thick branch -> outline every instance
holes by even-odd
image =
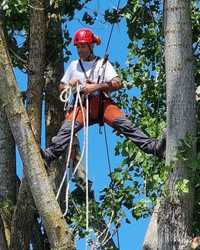
[[[2,225],[0,235],[1,241],[5,238],[8,247],[10,243],[11,233],[11,220],[12,206],[14,206],[16,199],[16,172],[15,149],[15,144],[14,139],[11,132],[7,118],[3,108],[0,103],[0,195],[1,211],[1,215]],[[4,213],[4,208],[3,204],[7,204],[6,213],[10,215],[5,218]],[[3,12],[2,14],[2,20],[3,18]]]
[[[30,21],[29,44],[29,62],[28,68],[30,69],[28,77],[28,90],[26,93],[26,97],[28,115],[31,122],[31,126],[35,136],[37,142],[40,143],[41,131],[41,125],[42,101],[44,82],[45,56],[45,51],[46,43],[45,36],[46,28],[45,15],[44,11],[39,10],[36,8],[30,8]],[[12,222],[12,229],[11,250],[25,250],[28,248],[30,240],[32,236],[32,230],[34,223],[34,216],[36,212],[35,204],[28,185],[26,178],[23,178],[21,184],[17,202]],[[37,0],[31,0],[32,5],[39,8],[43,6],[43,1]]]
[[[41,133],[41,118],[42,102],[43,90],[45,82],[44,75],[46,60],[45,61],[46,55],[46,26],[45,13],[43,9],[44,5],[44,1],[38,0],[31,0],[31,5],[35,8],[30,8],[30,29],[29,38],[30,42],[29,47],[29,61],[28,65],[30,72],[28,75],[28,83],[27,100],[26,98],[27,104],[27,109],[29,118],[31,122],[32,129],[33,131],[37,142],[40,143]]]
[[[2,28],[0,30],[0,91],[1,95],[0,97],[4,105],[11,129],[15,139],[15,141],[18,146],[21,158],[25,167],[25,171],[24,171],[31,189],[36,206],[42,218],[52,249],[74,249],[72,238],[72,236],[63,217],[58,204],[55,199],[55,196],[51,187],[44,167],[39,148],[35,141],[33,133],[31,129],[30,122],[23,106],[22,100],[20,99],[20,95],[12,70],[11,63],[9,59],[4,36]]]

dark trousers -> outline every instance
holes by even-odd
[[[109,98],[106,98],[102,101],[104,102],[103,109],[103,116],[104,122],[111,126],[113,128],[119,133],[129,138],[136,145],[147,154],[159,155],[157,147],[158,140],[150,138],[144,133],[139,129],[134,127],[132,122],[127,118],[125,116],[121,109]],[[44,151],[46,159],[49,163],[59,157],[61,154],[67,147],[69,143],[70,139],[72,122],[73,112],[76,112],[75,116],[75,120],[74,133],[77,133],[83,126],[83,115],[79,105],[76,110],[72,110],[67,113],[64,121],[56,136],[53,137],[50,145]],[[99,97],[91,97],[89,100],[89,126],[98,122]]]

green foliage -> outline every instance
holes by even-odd
[[[11,53],[10,53],[14,67],[17,67],[22,70],[27,71],[28,52],[29,26],[29,15],[30,11],[34,8],[27,0],[2,0],[1,6],[4,11],[5,18],[4,21],[5,31],[8,43],[8,47]],[[67,28],[68,23],[73,19],[76,10],[80,10],[91,0],[84,0],[80,1],[76,0],[71,1],[55,0],[50,1],[44,1],[44,8],[47,19],[48,28],[47,39],[47,46],[49,51],[51,51],[50,56],[48,53],[47,64],[51,61],[57,62],[58,56],[58,51],[53,48],[63,48],[65,53],[65,58],[63,59],[67,62],[71,53],[68,48],[69,43],[71,42],[71,38]],[[62,40],[62,36],[55,37],[58,35],[54,32],[59,24],[62,22],[64,29],[64,34]]]
[[[158,1],[141,1],[133,0],[128,2],[124,10],[123,14],[127,21],[128,31],[130,39],[128,61],[127,68],[121,70],[121,76],[127,89],[139,89],[139,95],[131,96],[128,92],[123,90],[116,95],[116,99],[122,108],[125,108],[131,120],[138,126],[145,130],[152,136],[158,136],[164,130],[165,124],[165,85],[164,52],[163,21],[162,4]],[[128,168],[129,173],[133,179],[139,178],[139,184],[133,182],[131,186],[135,190],[134,197],[129,204],[128,208],[132,213],[133,217],[137,219],[151,212],[152,208],[155,203],[157,198],[161,193],[166,196],[170,194],[165,185],[172,167],[167,166],[150,156],[148,156],[139,151],[130,141],[125,140],[117,145],[116,150],[116,154],[121,154],[124,159],[122,163],[122,168]],[[196,62],[197,67],[194,75],[199,83],[199,68],[200,70],[199,59],[200,56],[198,35],[200,31],[199,20],[199,6],[196,1],[193,1],[192,17],[193,27],[193,47],[195,48]],[[189,166],[192,179],[192,185],[199,191],[199,162],[195,160],[191,160],[192,153],[190,144],[187,138],[182,144],[182,148],[184,155],[182,153],[182,160],[187,160],[190,155]],[[196,194],[194,227],[194,231],[199,232],[199,217],[200,205],[198,191]],[[183,179],[176,183],[177,192],[188,192],[189,184],[191,180]],[[124,171],[116,176],[122,180],[125,186],[129,180],[123,181]],[[121,204],[125,204],[125,197],[122,198]],[[189,151],[187,156],[185,150]],[[134,199],[136,203],[134,207]]]
[[[157,137],[162,134],[165,126],[165,79],[163,53],[164,48],[163,29],[163,13],[162,6],[159,1],[145,1],[134,0],[128,1],[122,13],[127,22],[128,32],[130,38],[127,68],[121,70],[121,76],[127,89],[137,89],[136,94],[122,90],[116,98],[120,103],[121,107],[125,108],[131,120],[137,126],[153,137]],[[135,190],[130,209],[134,218],[146,217],[152,210],[157,198],[162,193],[162,187],[166,180],[168,175],[168,170],[160,160],[152,156],[146,155],[142,152],[130,141],[126,139],[117,145],[116,150],[116,154],[121,154],[124,159],[121,167],[123,170],[121,175],[125,178],[123,183],[125,187],[130,180],[124,177],[127,170],[132,179],[131,188]],[[122,204],[127,199],[123,196]]]
[[[165,126],[165,111],[166,107],[165,98],[165,81],[164,54],[163,7],[160,1],[153,0],[149,1],[129,0],[124,8],[120,10],[120,16],[114,11],[108,9],[105,13],[105,20],[111,23],[120,21],[119,17],[123,16],[127,22],[128,32],[130,40],[127,67],[123,69],[117,64],[115,65],[123,81],[125,88],[114,94],[114,96],[119,105],[127,112],[127,114],[134,124],[144,130],[153,137],[162,136]],[[117,226],[120,220],[124,219],[126,223],[130,223],[127,211],[128,209],[134,218],[137,219],[148,216],[152,211],[158,197],[162,194],[166,196],[169,194],[165,184],[171,171],[173,166],[165,166],[164,163],[154,157],[146,155],[133,145],[131,141],[126,139],[117,144],[115,153],[123,155],[123,160],[121,166],[115,169],[111,176],[111,184],[102,191],[100,207],[100,211],[105,211],[102,215],[110,216],[113,209],[115,211],[114,222]],[[199,7],[193,4],[192,19],[193,22],[194,42],[197,52],[199,48],[197,45],[199,30]],[[188,192],[189,179],[183,179],[176,183],[177,192]],[[193,175],[197,173],[197,163],[190,164]],[[94,23],[95,19],[88,16],[88,23]],[[199,78],[198,67],[196,72],[196,78]],[[197,57],[195,62],[199,65],[199,57]],[[195,208],[199,203],[199,198],[195,204]],[[194,220],[196,225],[198,225],[197,220]],[[136,94],[131,90],[137,90]]]
[[[117,63],[116,67],[124,83],[124,88],[115,94],[115,98],[118,103],[125,111],[134,124],[144,130],[153,137],[158,137],[162,135],[165,125],[165,111],[166,107],[165,82],[164,53],[163,20],[163,10],[162,1],[156,0],[128,0],[126,5],[118,12],[114,9],[105,11],[104,17],[106,22],[113,23],[120,23],[122,17],[126,20],[130,42],[128,46],[129,51],[127,61],[127,67],[122,69]],[[157,198],[163,192],[166,196],[168,192],[164,185],[168,177],[170,168],[164,165],[164,163],[154,157],[146,155],[137,148],[130,140],[125,139],[118,143],[115,151],[116,155],[120,154],[124,157],[121,166],[115,168],[111,176],[112,182],[101,193],[101,198],[99,202],[90,202],[90,209],[92,215],[89,219],[97,222],[102,216],[108,219],[113,215],[113,223],[119,228],[122,218],[128,223],[131,223],[127,215],[132,214],[133,218],[137,219],[148,216],[152,210]],[[58,59],[58,54],[59,48],[64,48],[65,54],[65,62],[70,58],[70,52],[68,49],[71,39],[68,29],[69,22],[75,17],[76,10],[81,10],[90,0],[81,1],[75,0],[71,1],[65,0],[51,0],[45,7],[49,30],[47,38],[47,48],[51,53],[48,54],[47,63],[52,62],[56,63]],[[29,13],[30,10],[29,1],[25,0],[4,0],[1,4],[5,12],[5,28],[7,32],[8,47],[13,50],[23,59],[27,61],[28,49]],[[74,234],[84,237],[87,233],[85,230],[85,203],[76,195],[72,197],[75,203],[70,205],[68,220],[74,230]],[[195,78],[198,85],[200,74],[200,49],[199,45],[200,21],[200,15],[199,6],[196,1],[192,1],[193,45],[196,65]],[[198,178],[193,178],[196,197],[195,208],[194,231],[200,233],[199,223],[200,199],[200,189],[199,180],[200,172],[199,167],[200,154],[198,154],[197,161],[191,164],[193,176],[198,176]],[[82,15],[82,21],[87,24],[92,25],[96,22],[98,14],[95,10],[91,12],[87,11]],[[188,180],[184,179],[176,183],[177,190],[181,192],[187,192],[188,184]],[[61,21],[64,30],[62,36],[58,37],[54,31]],[[24,64],[13,55],[12,58],[14,66],[24,69]],[[185,149],[191,145],[184,141],[183,153],[185,158]],[[22,43],[18,44],[16,37],[22,36]],[[200,135],[196,141],[199,142]],[[136,94],[133,90],[137,90]]]
[[[110,10],[108,8],[105,12],[104,16],[105,20],[106,21],[112,24],[115,24],[120,22],[122,14],[121,14],[123,10],[124,9],[119,10],[115,9]]]
[[[4,11],[6,17],[6,21],[8,21],[7,25],[8,25],[14,30],[21,30],[26,26],[28,25],[27,20],[28,5],[28,1],[26,0],[3,0],[1,4],[1,6]]]
[[[189,185],[189,180],[187,179],[184,179],[177,181],[175,187],[177,192],[180,193],[188,193],[189,192],[189,188],[188,183]]]

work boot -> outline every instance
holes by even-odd
[[[162,138],[159,140],[158,141],[156,145],[156,155],[162,159],[165,159],[166,153],[166,134],[164,134]]]
[[[51,162],[47,156],[44,150],[42,149],[40,149],[40,152],[42,156],[44,164],[46,169],[49,169],[50,168],[50,164]]]

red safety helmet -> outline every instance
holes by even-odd
[[[95,43],[98,45],[102,42],[101,41],[99,37],[95,35],[94,34],[91,30],[87,28],[84,28],[79,30],[75,33],[74,38],[74,45],[77,46],[77,45],[82,43],[86,43],[90,44]]]

